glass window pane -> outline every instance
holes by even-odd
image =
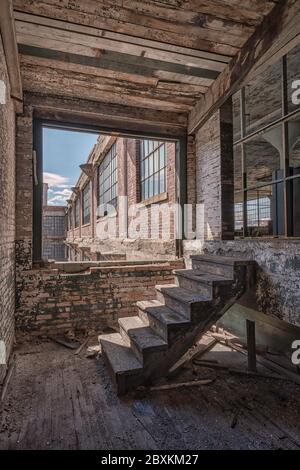
[[[159,169],[159,152],[157,149],[154,154],[154,170],[156,173]]]
[[[258,185],[266,182],[270,182],[281,177],[279,173],[280,167],[280,156],[282,153],[282,133],[281,126],[278,126],[256,136],[244,144],[245,154],[245,167],[247,188],[252,188]]]
[[[278,205],[276,201],[276,190],[274,191],[276,185],[272,185],[251,191],[247,191],[247,236],[256,237],[273,235],[274,232],[273,227],[273,218],[276,213],[274,214]]]
[[[159,174],[160,175],[159,179],[160,183],[159,181],[159,187],[160,193],[166,192],[165,191],[165,171],[163,170],[161,170]]]
[[[298,169],[300,172],[300,116],[298,116],[289,121],[288,126],[289,149],[289,164],[292,174],[294,169]]]
[[[165,145],[164,145],[159,148],[160,160],[160,168],[163,168],[165,165]]]
[[[154,194],[159,194],[159,173],[155,173],[154,176]]]
[[[148,158],[149,166],[149,176],[152,175],[154,170],[153,169],[153,154]]]
[[[144,178],[148,178],[149,174],[149,160],[148,158],[144,161],[145,167],[145,171]]]
[[[233,116],[233,140],[234,142],[238,141],[241,137],[241,118],[240,111],[241,113],[240,106],[240,92],[239,92],[232,96]]]
[[[288,111],[291,112],[299,108],[300,108],[300,75],[299,71],[300,57],[300,45],[298,45],[287,54],[287,85],[288,107]]]
[[[153,184],[154,182],[153,177],[152,175],[149,179],[149,192],[148,196],[149,198],[153,196],[154,192],[153,194]]]
[[[245,88],[245,109],[246,133],[249,134],[257,130],[279,118],[282,116],[282,105],[281,100],[282,96],[281,87],[281,60],[266,69],[265,71],[249,83]]]

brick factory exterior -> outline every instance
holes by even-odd
[[[67,244],[69,248],[69,261],[92,261],[114,259],[174,259],[176,255],[174,220],[172,213],[166,221],[161,214],[151,218],[151,208],[161,209],[167,205],[171,209],[176,200],[175,191],[175,161],[176,143],[155,140],[136,139],[108,136],[100,136],[85,164],[81,165],[82,170],[69,201],[67,214],[68,222]],[[107,234],[108,226],[114,224],[112,232]],[[164,235],[164,226],[168,222],[168,233]],[[132,225],[138,230],[129,230]],[[156,231],[155,240],[152,234]]]

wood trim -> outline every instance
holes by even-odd
[[[11,0],[0,0],[0,27],[4,51],[8,72],[10,82],[11,96],[16,99],[22,101],[23,97],[22,85],[19,61],[15,27],[13,9]]]
[[[239,89],[241,85],[251,71],[269,50],[279,39],[285,30],[289,30],[292,23],[296,35],[296,31],[300,34],[300,2],[293,0],[281,0],[274,8],[271,12],[264,20],[237,55],[219,76],[211,86],[204,96],[198,101],[196,105],[190,113],[189,118],[188,132],[191,134],[198,130],[228,98]]]

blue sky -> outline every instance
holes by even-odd
[[[48,202],[49,205],[64,205],[71,194],[70,188],[74,186],[80,174],[80,170],[79,165],[86,162],[88,156],[98,138],[97,134],[43,128],[43,160],[44,182],[49,183]]]

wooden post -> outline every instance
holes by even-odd
[[[246,320],[247,338],[248,362],[248,370],[254,372],[257,370],[256,361],[256,350],[255,329],[255,321]]]

